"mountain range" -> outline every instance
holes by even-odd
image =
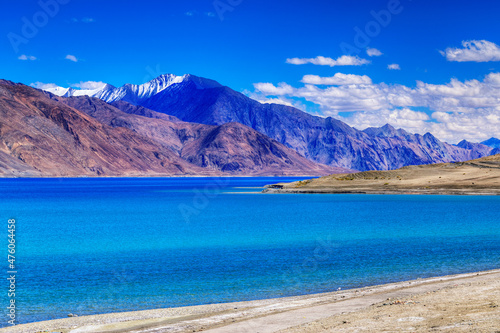
[[[98,98],[85,96],[62,97],[13,82],[0,80],[0,175],[21,177],[52,176],[168,176],[201,175],[207,176],[234,175],[319,175],[345,171],[313,162],[280,143],[240,123],[228,123],[218,126],[187,123],[168,115],[152,111],[120,100],[111,105]]]
[[[108,103],[126,102],[135,106],[174,117],[180,121],[216,126],[220,126],[229,123],[237,123],[247,126],[295,151],[311,161],[333,167],[356,170],[389,170],[411,165],[471,160],[492,154],[498,153],[498,139],[493,138],[483,143],[470,143],[464,140],[456,146],[440,141],[429,132],[423,135],[414,134],[386,125],[380,128],[356,129],[336,119],[315,116],[289,106],[274,104],[262,104],[215,81],[191,75],[176,76],[168,73],[142,85],[127,84],[118,88],[107,84],[96,90],[76,90],[69,88],[52,88],[46,90],[58,96],[67,97],[87,95],[98,98]]]

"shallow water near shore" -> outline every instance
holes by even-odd
[[[17,263],[16,298],[18,322],[22,323],[66,317],[70,313],[80,315],[257,299],[315,293],[434,276],[500,268],[500,196],[456,196],[256,194],[263,185],[297,178],[159,178],[131,179],[0,179],[0,214],[6,225],[9,218],[15,218],[17,231]],[[1,294],[0,301],[7,307],[7,292]],[[7,272],[7,259],[2,266]]]

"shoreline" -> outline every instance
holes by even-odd
[[[494,270],[420,279],[325,293],[239,302],[202,305],[173,308],[114,313],[59,319],[18,325],[0,329],[0,332],[22,333],[20,332],[59,332],[63,333],[106,332],[195,332],[200,331],[215,332],[254,332],[248,327],[258,328],[260,332],[273,332],[301,325],[310,325],[318,320],[324,320],[336,313],[339,315],[354,314],[388,298],[401,297],[411,294],[420,295],[441,290],[446,287],[477,283],[491,284],[491,281],[500,281],[500,269]],[[268,328],[262,331],[263,324]]]
[[[457,189],[453,190],[445,189],[396,189],[385,190],[365,189],[347,190],[327,188],[312,189],[284,188],[265,187],[265,189],[260,193],[267,194],[355,194],[378,195],[441,195],[464,196],[496,196],[500,195],[500,189],[476,189],[472,190],[464,189]],[[277,186],[275,185],[265,185],[268,186]]]
[[[435,164],[403,167],[395,170],[379,171],[368,171],[338,175],[331,175],[319,178],[287,183],[282,183],[267,185],[262,193],[345,194],[401,194],[424,195],[500,195],[500,154],[486,157],[468,162]]]
[[[222,179],[231,178],[299,178],[303,178],[320,177],[316,175],[141,175],[119,176],[44,176],[23,177],[11,176],[13,177],[0,175],[0,180],[5,179],[52,179],[56,180],[63,179],[158,179],[162,178],[167,179],[194,178],[198,178],[202,179],[207,178],[224,178]]]

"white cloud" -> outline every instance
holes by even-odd
[[[268,96],[272,96],[289,95],[293,94],[294,90],[295,89],[291,86],[285,83],[279,83],[277,87],[270,83],[258,83],[254,84],[254,86],[257,91],[264,92]]]
[[[78,62],[78,58],[77,60],[76,56],[72,55],[68,55],[70,54],[66,55],[65,59],[69,60],[73,62]]]
[[[397,128],[402,128],[410,132],[422,132],[422,129],[427,127],[427,121],[431,119],[426,113],[412,110],[408,108],[397,108],[392,110],[385,109],[374,112],[375,111],[365,112],[359,112],[350,117],[343,118],[342,120],[346,121],[352,126],[360,129],[364,129],[368,127],[380,127],[388,123]]]
[[[263,104],[277,104],[289,106],[294,107],[296,107],[295,103],[292,101],[288,99],[280,97],[276,98],[271,98],[267,99],[265,98],[261,98],[255,99],[259,102]]]
[[[28,55],[24,55],[24,54],[20,56],[17,58],[20,60],[26,61],[27,60],[33,61],[37,59],[35,56]]]
[[[184,15],[190,17],[198,17],[205,16],[211,18],[217,17],[215,13],[210,11],[208,12],[199,12],[195,10],[191,10],[186,12],[185,11]]]
[[[400,66],[398,65],[400,64],[389,64],[387,68],[391,70],[401,70]]]
[[[440,51],[441,54],[446,57],[447,61],[466,62],[481,62],[500,61],[500,47],[494,43],[484,40],[471,40],[469,41],[462,41],[463,48],[448,48],[444,51]]]
[[[336,85],[367,84],[372,84],[372,80],[366,75],[361,75],[363,76],[351,74],[336,73],[333,77],[322,77],[315,75],[305,75],[302,80],[303,83],[317,85]]]
[[[500,73],[489,73],[491,74],[487,75],[484,81],[486,83],[491,86],[500,88]]]
[[[87,17],[85,17],[81,19],[75,18],[71,18],[71,22],[76,23],[82,22],[83,23],[94,23],[96,20],[93,18]]]
[[[34,82],[36,83],[32,83],[29,85],[35,88],[45,90],[45,89],[58,88],[59,86],[55,85],[57,84],[52,83]]]
[[[372,57],[375,56],[381,56],[383,53],[379,50],[375,48],[367,48],[366,52],[368,56]]]
[[[286,63],[291,64],[298,65],[309,64],[328,66],[332,67],[337,66],[359,66],[371,63],[371,61],[361,58],[357,56],[350,56],[344,55],[336,59],[329,58],[327,57],[319,56],[315,58],[290,58],[286,60]]]
[[[434,112],[430,116],[422,112],[404,108],[405,109],[381,110],[377,112],[372,111],[363,113],[359,112],[349,117],[336,117],[359,129],[364,129],[368,127],[378,127],[388,123],[397,128],[402,128],[412,133],[424,134],[429,132],[445,142],[456,143],[464,139],[474,142],[479,142],[498,135],[500,123],[499,115],[489,111],[479,110],[471,114],[442,112]]]
[[[257,91],[256,92],[252,92],[248,90],[244,90],[242,93],[251,98],[263,104],[277,104],[295,107],[301,110],[306,110],[306,108],[304,104],[303,104],[299,101],[292,99],[286,98],[282,96],[268,98],[263,94]]]
[[[76,83],[71,85],[73,87],[88,90],[94,90],[102,88],[106,83],[99,81],[100,82],[93,81],[89,81],[85,82],[81,81],[80,83]]]
[[[422,134],[430,132],[443,140],[455,143],[463,139],[477,142],[500,135],[500,73],[489,73],[482,81],[476,80],[460,81],[454,78],[445,84],[430,84],[418,81],[414,88],[398,84],[390,85],[384,83],[348,84],[321,88],[310,83],[325,82],[326,78],[306,76],[304,87],[295,87],[281,82],[277,87],[270,83],[255,83],[256,92],[264,96],[276,96],[283,99],[296,99],[300,98],[318,105],[324,116],[332,116],[360,129],[372,126],[380,126],[386,123],[414,132]],[[423,108],[427,113],[414,108]],[[341,114],[350,112],[347,116]]]
[[[82,81],[79,83],[75,83],[70,85],[71,88],[74,88],[84,90],[96,90],[102,88],[102,87],[107,84],[103,82],[92,81],[88,81],[84,82]],[[29,85],[35,88],[44,90],[58,88],[62,89],[66,89],[68,88],[63,88],[53,83],[34,82],[36,83],[32,83]]]

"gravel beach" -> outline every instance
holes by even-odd
[[[23,332],[54,332],[67,333],[100,332],[104,333],[133,332],[193,332],[230,333],[245,332],[251,333],[282,332],[292,333],[299,332],[375,332],[412,331],[485,332],[500,332],[500,270],[423,279],[321,294],[242,302],[206,305],[78,317],[26,324],[0,329],[0,332],[18,333]]]

